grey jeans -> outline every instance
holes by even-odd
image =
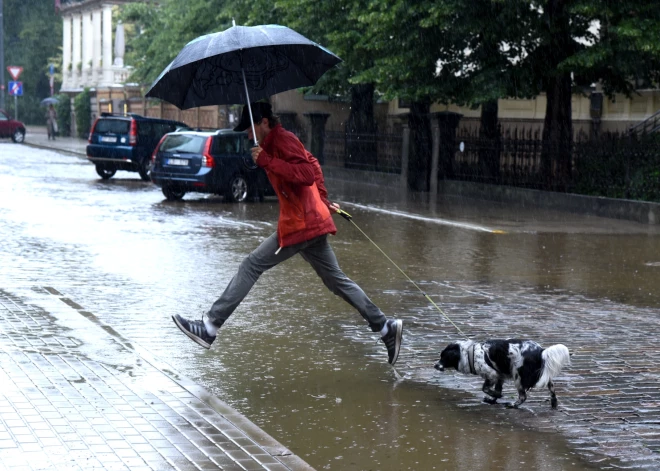
[[[276,232],[264,241],[242,261],[237,272],[232,279],[221,296],[215,302],[207,314],[210,321],[220,327],[229,317],[249,292],[262,273],[271,268],[299,253],[314,269],[325,285],[330,291],[339,296],[360,312],[374,332],[380,331],[386,322],[386,318],[379,308],[371,301],[360,287],[343,273],[339,266],[335,255],[327,239],[327,235],[323,235],[301,243],[283,248],[278,252],[279,245]]]

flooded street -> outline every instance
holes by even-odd
[[[184,337],[169,316],[200,317],[222,292],[241,260],[277,228],[277,200],[230,205],[219,197],[189,194],[181,202],[167,202],[154,184],[142,182],[136,173],[120,172],[107,182],[99,179],[92,166],[80,158],[3,142],[0,146],[0,288],[19,294],[41,287],[53,287],[232,406],[317,469],[354,470],[529,470],[610,469],[624,461],[628,467],[648,469],[660,446],[656,411],[651,420],[633,420],[660,403],[657,387],[659,371],[638,362],[656,360],[655,341],[660,324],[660,227],[528,208],[507,208],[491,203],[447,197],[435,203],[406,198],[382,188],[326,181],[331,200],[338,200],[356,222],[442,309],[442,314],[350,223],[335,215],[338,234],[330,240],[344,272],[357,282],[384,312],[404,320],[404,342],[397,368],[389,367],[385,349],[354,309],[328,291],[302,257],[296,257],[264,274],[224,327],[209,352]],[[446,343],[462,338],[446,317],[475,339],[514,337],[532,338],[545,346],[564,342],[574,354],[572,363],[555,382],[560,409],[551,411],[547,391],[531,391],[521,411],[481,404],[480,379],[432,369]],[[511,400],[515,390],[507,383],[504,397]],[[646,434],[648,442],[628,440]]]

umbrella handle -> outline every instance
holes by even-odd
[[[258,142],[255,130],[253,118],[249,96],[244,70],[245,69],[241,68],[242,75],[244,84],[247,102],[247,105],[249,113],[251,123],[253,134],[255,147],[258,146]]]

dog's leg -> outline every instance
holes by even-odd
[[[519,396],[518,400],[514,403],[507,403],[507,407],[516,408],[517,408],[525,402],[527,398],[526,393],[520,386],[518,389]]]
[[[499,393],[491,388],[493,384],[489,379],[486,379],[483,385],[482,391],[489,396],[483,397],[483,402],[487,403],[492,405],[497,403],[497,399],[502,397],[501,390],[501,384],[500,387]],[[496,387],[497,389],[497,384]]]
[[[558,402],[556,396],[554,388],[554,384],[550,380],[548,383],[548,388],[550,392],[551,396],[551,405],[552,409],[556,409],[557,407]]]
[[[514,403],[507,403],[506,406],[510,408],[517,408],[525,402],[527,398],[525,389],[523,388],[519,378],[515,378],[515,385],[518,392],[519,396],[518,400]]]
[[[504,380],[499,378],[495,385],[495,397],[500,398],[502,397],[502,391]]]

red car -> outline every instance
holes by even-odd
[[[0,109],[0,138],[12,137],[11,138],[13,142],[20,143],[24,142],[26,130],[25,125],[21,122],[11,118],[6,111]]]

